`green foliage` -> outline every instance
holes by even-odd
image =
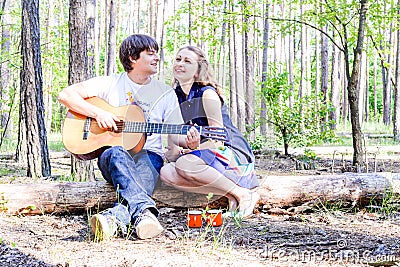
[[[249,141],[251,149],[254,150],[262,150],[264,148],[265,144],[265,140],[264,136],[261,135],[257,135],[254,140],[251,140]]]
[[[314,160],[317,159],[317,153],[316,155],[315,151],[308,149],[304,149],[304,157],[305,157],[310,160]]]
[[[320,141],[332,139],[335,136],[329,127],[329,122],[323,122],[322,119],[326,117],[327,112],[329,111],[328,106],[323,104],[320,97],[312,95],[301,97],[294,91],[288,81],[288,72],[280,73],[275,69],[270,73],[278,73],[268,77],[262,89],[262,92],[267,105],[267,121],[272,124],[275,128],[279,143],[284,145],[286,149],[288,146],[299,147],[304,147],[311,146]],[[287,151],[285,148],[285,154]]]

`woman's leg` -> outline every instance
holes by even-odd
[[[227,196],[231,203],[234,210],[236,208],[234,201],[237,199],[239,212],[246,211],[254,206],[254,196],[250,190],[239,186],[216,170],[208,165],[197,156],[188,154],[179,158],[175,164],[167,164],[162,168],[160,176],[165,183],[181,190],[197,193],[207,194],[211,192],[218,195],[223,195]]]
[[[228,211],[237,211],[238,205],[236,198],[232,195],[216,188],[209,187],[195,181],[189,181],[184,177],[177,173],[175,166],[175,163],[168,163],[161,168],[160,175],[160,179],[166,184],[180,190],[194,193],[207,194],[212,193],[215,195],[219,195],[227,197],[229,204]]]

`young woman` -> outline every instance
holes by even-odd
[[[182,190],[197,193],[223,195],[228,198],[230,212],[226,215],[233,215],[233,211],[242,217],[246,217],[252,214],[254,207],[259,199],[259,194],[250,190],[258,185],[254,173],[254,156],[247,141],[230,120],[226,106],[221,96],[220,88],[214,81],[209,64],[202,49],[192,46],[187,46],[180,49],[176,56],[173,67],[175,94],[176,92],[179,101],[182,115],[185,123],[201,126],[208,126],[225,127],[229,135],[229,141],[225,143],[201,137],[195,127],[191,128],[186,137],[187,149],[182,150],[181,155],[177,159],[166,152],[166,156],[169,161],[174,161],[161,168],[160,177],[166,184]]]

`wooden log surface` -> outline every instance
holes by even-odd
[[[346,173],[342,174],[301,176],[264,176],[260,178],[260,186],[255,190],[260,194],[261,198],[258,204],[268,208],[285,208],[303,205],[309,205],[321,203],[341,201],[342,205],[360,206],[379,203],[385,194],[389,193],[395,196],[400,194],[400,174],[386,173],[371,173],[365,174]],[[52,182],[50,183],[20,184],[0,184],[0,211],[12,214],[80,213],[87,212],[93,213],[112,206],[116,198],[116,193],[112,186],[105,182]],[[220,206],[226,205],[226,199],[215,196],[209,201],[205,195],[182,192],[163,185],[157,187],[153,195],[159,206],[182,207],[196,207],[205,206],[212,201],[218,201]]]

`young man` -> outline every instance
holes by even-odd
[[[120,74],[97,77],[69,86],[60,92],[58,100],[69,109],[81,114],[95,119],[101,129],[117,129],[117,124],[120,120],[116,115],[89,103],[84,99],[96,96],[116,107],[131,104],[138,104],[144,111],[146,122],[159,123],[182,124],[183,122],[175,93],[171,88],[152,78],[157,71],[159,59],[158,54],[158,45],[154,39],[146,35],[135,34],[126,38],[120,46],[119,56],[125,72]],[[119,197],[113,207],[91,217],[90,221],[92,229],[97,239],[108,239],[117,235],[118,229],[124,232],[127,225],[131,223],[138,238],[142,239],[151,238],[161,233],[163,228],[157,219],[158,211],[154,201],[151,197],[158,178],[160,169],[163,164],[163,153],[161,135],[157,134],[152,134],[147,137],[146,143],[139,153],[131,153],[120,146],[109,147],[98,157],[98,165],[104,178],[114,186]],[[178,139],[177,135],[168,135],[168,146],[176,149],[176,153],[180,153],[176,144]]]

